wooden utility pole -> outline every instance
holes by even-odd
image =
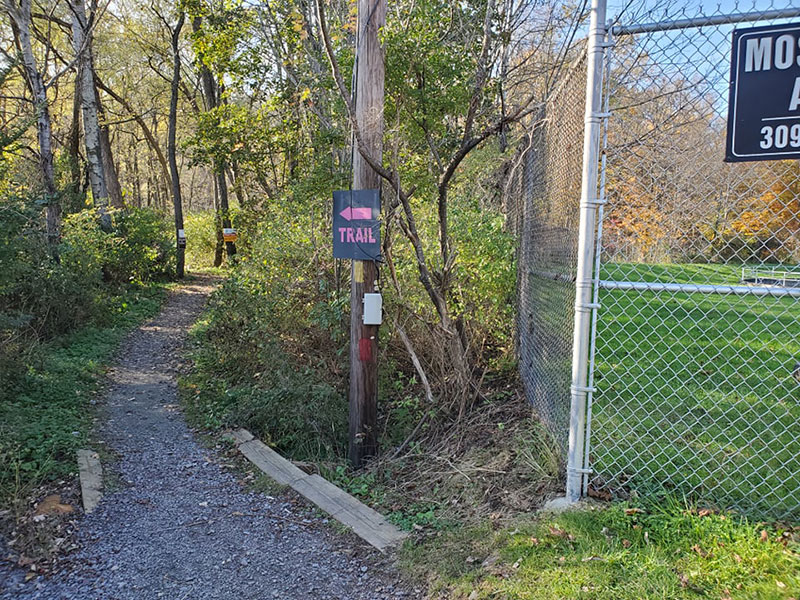
[[[378,275],[376,262],[353,260],[351,268],[351,321],[349,413],[349,460],[356,467],[362,466],[365,459],[377,453],[377,381],[378,325],[363,325],[364,294],[374,292]],[[380,163],[382,156],[384,88],[384,58],[378,35],[386,20],[386,0],[358,0],[358,32],[356,50],[355,118],[360,131],[364,150]],[[353,154],[353,189],[380,189],[380,176],[370,167],[356,149]]]

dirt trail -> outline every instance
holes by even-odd
[[[22,571],[0,574],[6,581],[0,587],[0,598],[22,598],[99,600],[194,599],[372,599],[412,597],[397,581],[386,561],[360,547],[354,554],[334,532],[287,500],[256,493],[241,486],[233,475],[219,465],[219,457],[196,442],[178,410],[176,379],[181,364],[179,358],[188,330],[201,313],[214,281],[200,278],[172,293],[160,315],[134,332],[124,342],[110,380],[106,410],[108,418],[99,434],[121,458],[112,468],[120,477],[114,489],[107,491],[96,511],[81,520],[80,549],[70,556],[58,574],[24,584]]]

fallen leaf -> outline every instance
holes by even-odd
[[[632,545],[631,544],[630,540],[626,539],[623,539],[622,542],[623,547],[628,548]]]
[[[783,589],[787,586],[786,585],[784,582],[777,580],[776,579],[776,584],[778,588]]]
[[[57,494],[46,496],[40,503],[33,515],[35,516],[58,514],[68,514],[74,512],[74,508],[70,505],[61,503],[61,496]]]
[[[735,553],[734,553],[733,557],[736,563],[741,563],[742,561],[742,557],[739,555]]]
[[[540,544],[540,540],[536,537],[532,537],[531,536],[530,541],[534,546],[538,546]]]
[[[549,532],[551,536],[569,540],[570,541],[574,541],[575,537],[564,530],[557,526],[549,526]]]
[[[645,512],[643,509],[639,508],[627,508],[629,509],[625,509],[625,514],[629,516],[637,514],[641,514]]]
[[[28,574],[27,572],[24,579],[26,583],[27,582],[28,582],[35,578],[38,575],[34,572],[28,572]]]
[[[581,562],[600,561],[604,563],[605,559],[599,556],[589,556],[582,559],[581,558]]]
[[[605,490],[596,489],[594,486],[589,486],[587,493],[588,496],[600,499],[606,501],[610,501],[612,498],[612,494]]]
[[[495,565],[500,559],[500,555],[495,552],[486,558],[480,565],[484,568],[489,568]]]
[[[769,538],[768,533],[766,530],[762,530],[760,534],[760,541],[763,542],[767,542]]]
[[[25,555],[21,555],[17,562],[17,566],[24,567],[30,565],[34,563],[34,559],[30,558]]]
[[[705,517],[710,515],[713,514],[713,511],[709,509],[705,508],[698,511],[698,516],[701,517]]]

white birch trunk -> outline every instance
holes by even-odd
[[[37,138],[39,146],[39,161],[46,198],[46,227],[48,242],[54,254],[60,238],[60,208],[54,176],[54,169],[51,120],[46,89],[33,52],[31,38],[31,0],[21,0],[18,5],[12,0],[5,0],[3,5],[10,19],[22,53],[22,60],[27,82],[34,101],[37,113]]]
[[[109,195],[104,171],[96,94],[94,86],[91,35],[83,0],[70,0],[69,4],[72,14],[73,47],[78,59],[78,75],[75,86],[80,87],[85,146],[88,165],[89,177],[94,203],[99,211],[102,225],[106,228],[110,228],[111,222],[107,211]]]

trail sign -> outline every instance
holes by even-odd
[[[734,30],[733,35],[726,149],[725,161],[732,162],[800,158],[800,24],[785,24]]]
[[[362,260],[381,260],[380,251],[380,190],[370,190],[334,191],[333,196],[333,252],[334,258]]]

